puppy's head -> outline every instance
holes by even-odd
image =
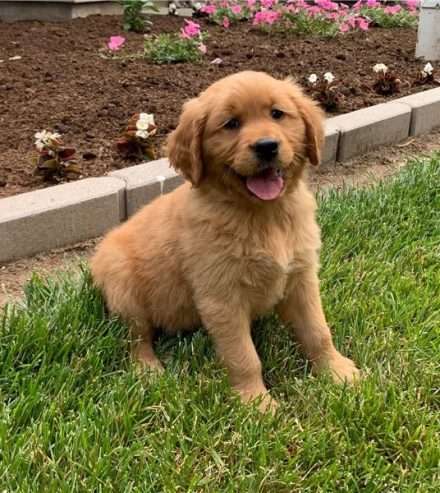
[[[307,159],[315,166],[319,163],[324,137],[322,112],[313,101],[306,97],[298,86],[289,80],[277,80],[264,73],[256,72],[241,72],[218,81],[197,97],[186,103],[177,128],[170,135],[168,141],[168,154],[172,166],[179,170],[196,187],[206,183],[229,193],[234,192],[254,201],[265,201],[277,199],[293,186]]]

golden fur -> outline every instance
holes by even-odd
[[[260,72],[241,72],[216,82],[196,98],[186,103],[177,128],[168,138],[168,153],[171,164],[190,182],[149,204],[124,224],[109,233],[100,245],[92,261],[92,271],[95,282],[102,290],[110,310],[119,314],[130,324],[135,342],[133,352],[135,359],[148,368],[162,369],[152,347],[153,331],[158,327],[170,332],[191,329],[202,324],[213,339],[218,356],[227,369],[232,384],[244,401],[260,397],[260,409],[273,408],[276,404],[268,394],[262,378],[261,364],[252,341],[250,327],[255,318],[275,309],[301,345],[315,370],[328,369],[337,381],[354,379],[358,372],[352,361],[342,356],[334,347],[321,305],[318,280],[320,233],[315,217],[316,204],[302,177],[306,161],[318,165],[324,138],[321,111],[291,80],[280,81]],[[261,137],[272,137],[280,143],[277,164],[284,176],[284,187],[278,199],[263,201],[249,192],[243,180],[257,173],[259,164],[252,146]],[[238,119],[240,128],[227,128],[223,125],[232,118]],[[282,111],[282,117],[275,120],[271,111],[275,108]]]

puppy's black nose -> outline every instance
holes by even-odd
[[[253,144],[253,148],[258,158],[269,161],[276,157],[278,153],[279,143],[275,140],[271,138],[261,138]]]

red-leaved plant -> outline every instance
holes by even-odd
[[[74,160],[75,149],[70,147],[65,147],[60,134],[43,130],[35,134],[35,146],[38,153],[39,154],[35,161],[36,167],[36,173],[43,175],[44,180],[58,182],[64,179],[75,179],[80,176],[81,170]]]
[[[389,71],[388,67],[382,63],[374,65],[373,70],[376,74],[376,79],[373,85],[373,88],[376,93],[383,95],[391,95],[399,92],[401,83],[400,79],[394,73]]]
[[[129,120],[125,132],[116,140],[116,149],[124,158],[131,159],[154,159],[155,157],[154,151],[150,139],[156,132],[157,128],[154,121],[154,114],[138,113],[132,116]]]

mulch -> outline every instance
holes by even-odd
[[[153,143],[157,156],[161,155],[165,136],[175,127],[182,103],[198,93],[212,82],[228,74],[245,69],[264,70],[277,77],[293,76],[303,83],[309,74],[331,71],[337,78],[343,98],[338,112],[344,113],[389,100],[371,90],[374,81],[373,64],[384,63],[394,70],[402,81],[400,96],[433,87],[428,85],[413,87],[411,83],[423,66],[423,62],[414,59],[416,31],[409,29],[374,29],[329,39],[278,34],[267,35],[254,29],[247,23],[236,25],[226,31],[221,27],[202,24],[209,32],[207,57],[199,64],[154,65],[141,58],[120,60],[104,59],[98,55],[111,35],[123,34],[127,37],[127,43],[121,54],[142,52],[143,34],[125,33],[121,29],[121,18],[116,16],[93,16],[63,23],[34,22],[0,23],[0,96],[0,198],[50,185],[34,173],[36,152],[33,145],[35,132],[44,129],[60,132],[66,144],[76,149],[83,177],[100,176],[112,170],[134,165],[138,162],[123,159],[114,151],[114,142],[124,129],[130,116],[137,112],[154,113],[158,127]],[[183,23],[183,18],[154,17],[153,33],[178,31]],[[224,63],[215,66],[209,62],[220,57]],[[22,56],[19,60],[8,60],[15,56]]]

